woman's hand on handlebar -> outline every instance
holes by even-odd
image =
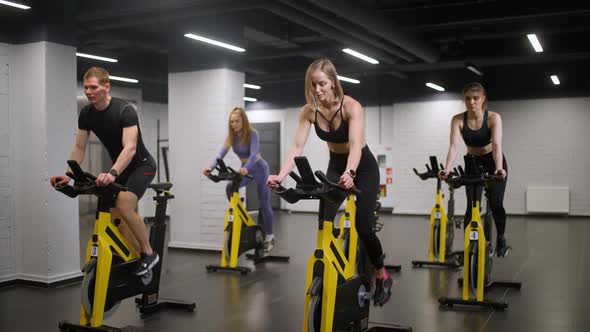
[[[209,176],[212,171],[212,169],[210,168],[205,168],[202,170],[202,174],[206,176]]]
[[[444,170],[440,170],[438,173],[438,178],[443,181],[446,181],[449,177],[449,176],[448,172]]]
[[[50,182],[52,187],[61,187],[66,185],[70,182],[71,178],[67,176],[63,175],[59,175],[61,176],[54,176],[50,177]]]
[[[249,173],[247,169],[242,167],[242,168],[239,169],[239,171],[240,175],[245,176]]]
[[[271,175],[267,178],[267,182],[266,183],[269,188],[274,189],[278,189],[283,179],[278,176],[280,175]]]
[[[507,174],[505,170],[503,169],[497,169],[494,174],[499,180],[503,180],[505,179]]]
[[[348,190],[354,187],[354,180],[352,176],[347,172],[346,172],[341,175],[341,176],[338,184],[344,188],[344,189]]]

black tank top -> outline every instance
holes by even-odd
[[[349,138],[348,133],[348,124],[343,120],[342,110],[344,98],[343,97],[340,107],[333,117],[329,120],[316,108],[314,123],[315,130],[318,137],[323,140],[332,143],[347,143]],[[325,131],[321,129],[317,122],[317,116],[318,112],[328,123],[328,127],[329,131]],[[341,119],[341,124],[337,129],[333,130],[332,127],[332,123],[339,112]]]
[[[484,116],[481,128],[477,130],[473,130],[469,128],[467,118],[467,112],[468,111],[464,112],[463,121],[463,129],[461,133],[463,138],[466,145],[470,147],[483,147],[488,145],[491,141],[492,135],[487,123],[488,117],[488,112],[486,109]]]

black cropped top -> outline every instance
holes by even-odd
[[[467,110],[463,117],[463,128],[461,133],[463,138],[466,145],[470,147],[484,147],[491,143],[492,135],[490,128],[488,128],[488,111],[485,111],[483,120],[481,128],[474,130],[470,129],[468,125],[467,118]]]
[[[321,139],[328,142],[333,143],[347,143],[349,139],[348,131],[348,123],[344,121],[342,113],[344,99],[343,97],[340,107],[333,117],[329,121],[317,108],[315,114],[314,125],[317,136]],[[317,118],[318,112],[328,123],[328,127],[329,131],[325,131],[321,129],[317,122]],[[339,112],[341,119],[341,124],[338,128],[333,130],[332,123]]]

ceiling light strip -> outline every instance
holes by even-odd
[[[114,63],[119,61],[117,59],[99,56],[76,52],[76,56],[80,57],[93,59],[103,61],[109,62],[113,62]]]
[[[543,52],[543,49],[536,35],[537,34],[528,34],[527,36],[530,42],[534,49],[537,53],[542,52]]]
[[[345,53],[349,54],[372,64],[379,64],[379,61],[373,58],[356,51],[348,48],[344,48],[346,49],[341,50]]]
[[[355,84],[360,84],[360,81],[356,79],[350,78],[343,76],[338,75],[337,78],[341,81],[342,81]]]
[[[429,82],[428,81],[425,85],[435,90],[442,92],[446,91],[445,90],[444,88],[436,84]]]
[[[9,1],[0,0],[0,4],[17,8],[27,10],[31,8],[30,6],[25,5]]]
[[[111,80],[120,81],[131,83],[138,83],[139,81],[137,79],[121,77],[112,75],[109,75],[109,79]]]
[[[244,83],[243,86],[245,88],[253,89],[257,90],[262,89],[260,88],[262,87],[257,85]]]
[[[224,48],[232,50],[238,52],[243,52],[247,51],[243,48],[226,43],[218,41],[190,33],[183,35],[188,38],[196,40],[213,45]]]

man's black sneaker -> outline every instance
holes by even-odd
[[[159,255],[155,252],[151,255],[147,255],[143,253],[142,253],[138,263],[138,267],[134,273],[137,276],[142,276],[149,272],[155,265],[159,263]]]

